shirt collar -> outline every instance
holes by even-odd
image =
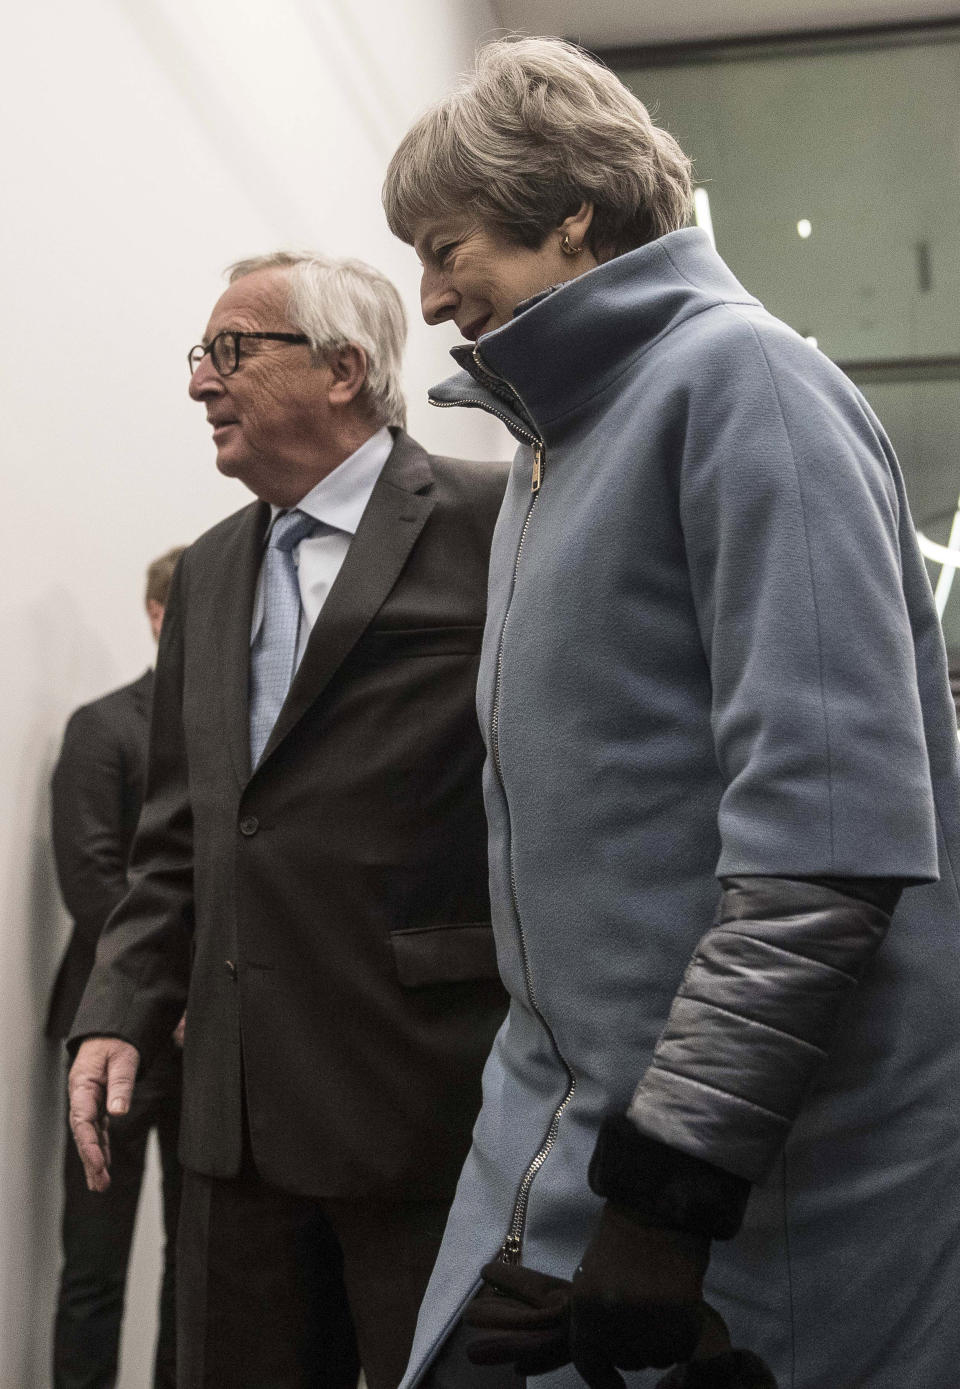
[[[297,504],[297,508],[330,527],[354,535],[373,489],[394,445],[393,435],[384,425],[351,455],[315,485]],[[283,508],[271,504],[271,523]]]

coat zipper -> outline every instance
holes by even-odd
[[[534,1180],[546,1161],[556,1141],[561,1117],[571,1100],[576,1088],[576,1079],[561,1053],[551,1029],[542,1012],[536,997],[520,911],[513,858],[511,830],[510,879],[511,898],[517,923],[523,973],[530,1007],[546,1032],[553,1050],[567,1077],[565,1095],[553,1114],[544,1139],[524,1173],[517,1192],[507,1233],[497,1257],[502,1263],[513,1264],[520,1262],[529,1195]],[[545,451],[541,438],[531,435],[530,440],[533,456],[530,499],[516,554],[511,594],[502,624],[497,655],[491,730],[493,762],[505,801],[507,799],[499,746],[499,720],[504,640],[517,581],[522,553],[542,482],[545,460]],[[487,377],[493,377],[474,348],[473,356],[477,366]]]
[[[539,490],[541,484],[545,452],[541,441],[531,432],[517,425],[516,420],[485,404],[475,406],[499,419],[515,434],[522,434],[525,442],[527,442],[534,454],[534,463],[532,472],[531,493],[536,494]],[[461,408],[473,403],[466,401],[441,401],[430,399],[429,404],[435,408]]]
[[[488,404],[477,404],[475,408],[481,408],[500,420],[515,434],[519,433],[530,446],[533,454],[533,463],[531,479],[531,494],[535,496],[540,491],[545,463],[545,449],[542,441],[536,434],[517,423],[516,418],[512,418]],[[485,366],[475,346],[472,354],[475,362],[482,374],[492,381],[496,381],[509,385],[504,378],[498,377]],[[475,403],[467,401],[440,401],[430,398],[429,403],[436,408],[459,408]]]
[[[542,439],[529,431],[523,430],[529,439],[533,454],[533,464],[531,480],[531,493],[534,497],[540,491],[545,460],[545,451]],[[490,371],[479,355],[479,348],[475,345],[472,352],[474,362],[481,374],[492,381],[507,385],[519,401],[519,395],[509,382]],[[524,534],[521,538],[521,548],[526,528],[525,524]]]
[[[567,1076],[567,1087],[561,1102],[554,1112],[542,1143],[523,1174],[515,1200],[508,1231],[497,1257],[503,1263],[513,1264],[520,1262],[528,1199],[533,1181],[544,1164],[557,1138],[561,1116],[571,1101],[576,1087],[576,1079],[561,1053],[551,1029],[541,1010],[535,994],[519,904],[511,843],[510,884],[512,901],[517,923],[524,979],[531,1008],[546,1032],[556,1056]],[[510,608],[509,603],[501,630],[497,660],[491,731],[494,767],[505,799],[506,793],[499,747],[499,713],[504,641]],[[520,539],[514,568],[513,583],[515,589],[523,547],[536,505],[540,483],[532,493]]]

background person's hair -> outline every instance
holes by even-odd
[[[362,348],[367,357],[367,377],[359,399],[380,424],[405,426],[406,407],[401,384],[402,360],[407,330],[406,314],[397,289],[383,274],[360,260],[338,260],[314,254],[282,251],[241,260],[228,267],[229,283],[262,269],[286,270],[289,286],[288,317],[293,328],[307,336],[315,354],[321,359],[325,353],[352,344]]]
[[[595,204],[595,216],[586,240],[598,260],[606,260],[681,227],[689,220],[692,202],[691,163],[672,136],[654,124],[645,106],[610,70],[572,44],[556,39],[513,37],[492,42],[479,50],[475,71],[454,92],[433,106],[410,128],[390,161],[382,197],[390,229],[401,239],[411,243],[418,221],[468,210],[518,244],[535,248],[586,200]]]
[[[154,601],[165,607],[176,564],[187,547],[178,545],[153,561],[148,567],[146,577],[145,603]]]

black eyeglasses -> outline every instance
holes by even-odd
[[[220,376],[229,376],[237,370],[240,362],[240,342],[244,338],[306,344],[310,341],[305,335],[291,333],[225,330],[218,334],[205,347],[201,342],[188,351],[188,365],[192,376],[205,355],[209,352],[214,367]]]

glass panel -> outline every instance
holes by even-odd
[[[708,190],[718,249],[738,277],[772,311],[836,359],[946,355],[960,351],[960,37],[956,38],[905,46],[735,58],[665,67],[619,69],[619,73],[694,160],[696,181]],[[811,226],[807,238],[797,233],[804,218]]]
[[[860,386],[889,433],[903,467],[915,523],[930,542],[960,545],[960,342],[960,27],[933,34],[903,33],[874,41],[766,45],[757,50],[718,48],[656,66],[613,66],[694,160],[695,183],[706,192],[718,250],[751,293],[840,364]],[[929,558],[928,571],[938,594],[951,665],[960,671],[960,573]]]
[[[851,373],[883,423],[902,465],[914,521],[922,536],[940,546],[949,546],[952,536],[957,562],[960,566],[960,523],[954,524],[960,505],[960,370],[955,379],[896,379],[891,375],[885,380],[875,380],[875,373]],[[950,565],[928,558],[926,566],[937,595],[951,667],[960,667],[960,578]]]

